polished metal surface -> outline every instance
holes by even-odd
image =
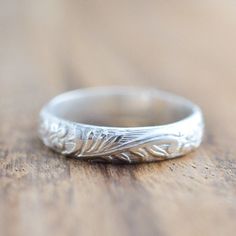
[[[99,161],[125,163],[147,162],[170,159],[184,155],[196,149],[200,144],[202,140],[204,127],[203,117],[200,108],[191,102],[181,97],[154,89],[146,88],[107,87],[105,88],[96,88],[84,89],[68,92],[58,96],[48,103],[41,111],[40,116],[39,134],[45,145],[60,153],[91,161]]]

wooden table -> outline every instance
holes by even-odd
[[[97,235],[101,236],[140,235],[187,236],[236,235],[236,99],[236,5],[234,1],[186,1],[107,1],[68,1],[64,0],[52,1],[1,1],[0,0],[0,236],[40,235],[44,236]],[[42,145],[37,136],[37,116],[42,105],[55,95],[64,91],[77,88],[103,85],[124,85],[149,86],[163,89],[183,95],[197,103],[203,108],[206,120],[206,134],[204,143],[197,152],[179,159],[159,163],[124,166],[93,164],[65,158],[50,151]]]

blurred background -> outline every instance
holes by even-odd
[[[235,77],[236,73],[236,5],[235,1],[208,0],[200,1],[185,0],[177,1],[150,0],[146,1],[138,0],[118,1],[108,0],[68,0],[28,1],[0,0],[0,79],[2,88],[12,88],[3,92],[4,97],[9,97],[18,92],[37,93],[46,95],[45,100],[42,100],[37,109],[52,96],[62,91],[82,87],[116,84],[122,85],[153,86],[179,93],[188,97],[203,105],[206,99],[217,99],[217,106],[228,106],[225,96],[231,99],[236,87]],[[227,83],[227,94],[221,95],[221,93]]]
[[[81,230],[85,232],[97,233],[96,221],[99,226],[99,231],[107,235],[131,232],[146,235],[151,231],[155,236],[160,227],[167,235],[213,235],[232,235],[235,230],[235,178],[235,145],[236,129],[232,128],[236,118],[235,98],[236,84],[236,1],[232,0],[87,0],[0,0],[0,163],[1,168],[0,197],[0,232],[13,232],[13,235],[26,235],[25,232],[38,232],[34,235],[52,235],[50,229],[60,235],[77,232],[77,223],[71,219],[82,219]],[[185,96],[197,103],[203,108],[207,123],[206,140],[194,164],[203,168],[189,170],[189,164],[180,164],[189,159],[183,159],[176,165],[174,174],[168,173],[170,163],[161,164],[163,168],[158,173],[156,165],[141,167],[129,177],[130,169],[124,169],[124,180],[119,173],[120,169],[110,168],[109,180],[105,177],[96,182],[100,169],[57,158],[47,151],[39,144],[36,133],[38,111],[50,98],[64,91],[83,87],[117,85],[148,86],[163,89]],[[127,217],[128,224],[121,220],[133,210],[133,199],[136,199],[136,222]],[[123,198],[122,191],[126,193],[126,203],[132,210],[126,210],[113,199]],[[88,215],[92,223],[84,220],[84,213],[92,201],[94,209]],[[72,198],[76,196],[79,201],[70,202],[72,207],[68,211],[67,194]],[[152,201],[146,202],[136,196],[147,196],[142,194],[152,195]],[[109,221],[111,215],[115,214],[120,209],[120,218]],[[118,184],[120,192],[105,187]],[[62,179],[64,183],[62,188],[55,184]],[[156,215],[161,221],[161,226],[156,226]],[[56,202],[54,197],[55,191],[61,198]],[[167,185],[162,185],[159,179],[167,181]],[[96,195],[100,196],[99,205],[96,201]],[[84,187],[94,184],[89,190]],[[52,166],[56,170],[50,175]],[[166,197],[168,191],[175,192]],[[11,228],[11,221],[16,228]],[[60,221],[64,214],[66,219]],[[102,181],[102,192],[99,188]],[[126,225],[137,225],[130,228]],[[45,186],[44,192],[40,187]]]
[[[203,1],[165,1],[161,0],[151,1],[133,0],[126,1],[98,0],[74,1],[53,0],[43,1],[15,1],[11,0],[5,1],[1,0],[0,14],[1,82],[6,76],[10,80],[17,76],[13,73],[17,71],[18,77],[31,77],[31,85],[37,85],[37,80],[47,78],[49,84],[56,77],[59,84],[64,82],[68,88],[82,86],[113,84],[135,84],[160,86],[169,89],[177,90],[183,86],[189,89],[189,93],[198,93],[200,89],[203,94],[208,93],[209,84],[216,89],[223,86],[228,77],[233,78],[236,72],[235,64],[236,50],[235,42],[236,38],[236,1],[207,0]],[[230,80],[232,84],[235,88],[234,80]]]

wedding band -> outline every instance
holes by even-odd
[[[149,162],[169,159],[182,156],[198,148],[203,139],[204,124],[202,112],[199,107],[184,98],[165,92],[150,88],[104,87],[106,88],[96,88],[84,89],[68,92],[60,95],[56,97],[43,108],[40,113],[39,135],[45,145],[59,153],[90,161],[100,161],[116,163],[128,163]]]

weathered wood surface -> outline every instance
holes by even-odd
[[[167,235],[183,236],[236,235],[236,110],[235,106],[236,92],[236,5],[234,1],[171,1],[52,1],[2,1],[0,3],[0,235],[5,236],[41,235],[46,236],[59,235]],[[111,84],[150,86],[168,90],[186,96],[200,105],[204,110],[207,128],[205,140],[201,148],[196,152],[183,158],[160,163],[126,166],[117,166],[88,163],[62,157],[46,149],[37,138],[37,115],[42,105],[55,95],[64,91],[82,87],[107,85]]]

